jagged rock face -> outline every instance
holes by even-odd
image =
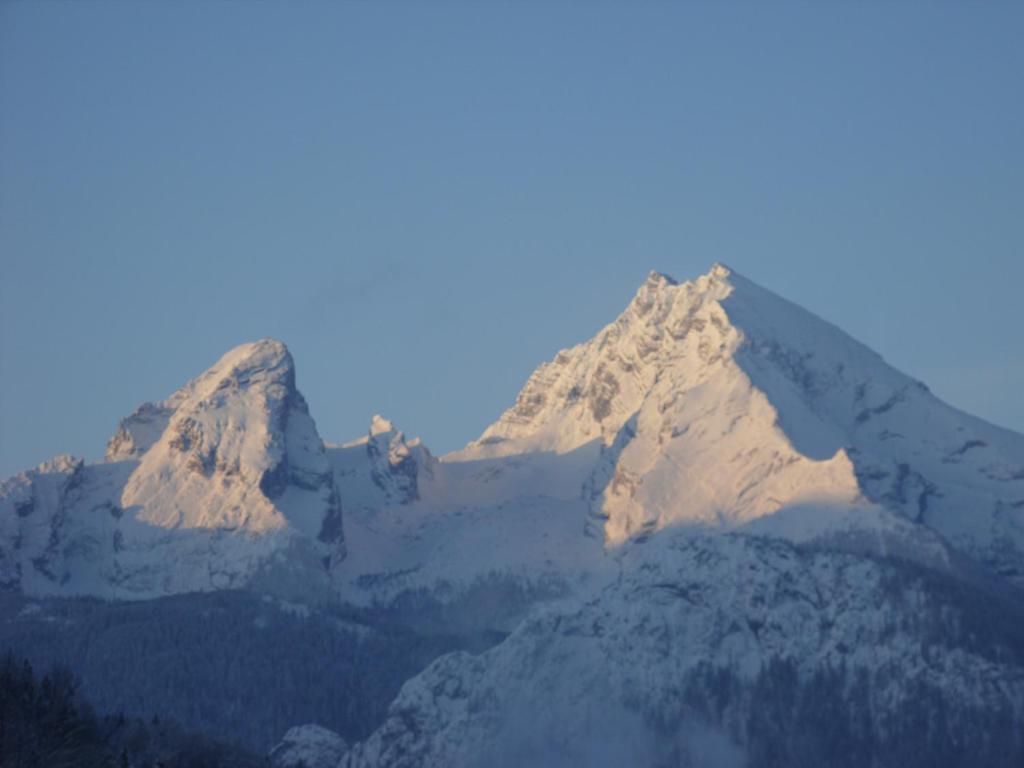
[[[560,353],[532,375],[512,408],[454,459],[511,457],[550,452],[561,456],[598,446],[598,458],[579,493],[592,505],[588,529],[611,545],[673,525],[733,527],[793,506],[856,508],[880,505],[937,530],[959,549],[1013,579],[1024,578],[1024,438],[954,410],[840,330],[717,264],[708,274],[685,284],[653,272],[622,315],[590,341]]]
[[[417,441],[407,443],[403,433],[395,428],[392,422],[376,414],[372,420],[366,446],[367,454],[372,466],[371,474],[375,484],[391,499],[399,503],[407,503],[419,499],[418,481],[421,468],[428,473],[433,470],[429,452]]]
[[[328,446],[327,454],[346,505],[367,509],[407,505],[420,501],[422,486],[432,483],[438,462],[419,438],[407,440],[403,432],[397,429],[391,421],[379,415],[373,415],[369,430],[364,437],[339,446]]]
[[[694,318],[680,302],[681,313],[674,312],[673,290],[722,293],[722,285],[707,278],[680,287],[668,276],[652,272],[625,312],[590,341],[559,353],[553,361],[541,365],[531,376],[512,407],[484,432],[477,446],[493,446],[491,453],[521,450],[521,446],[502,446],[504,441],[525,441],[535,450],[570,451],[592,440],[600,439],[607,444],[637,412],[665,364],[667,356],[674,356],[672,341],[684,339],[692,326],[702,329],[709,323],[708,313]],[[721,328],[714,341],[714,349],[731,339],[720,317],[715,317]],[[709,347],[701,352],[702,360],[711,358],[714,351]]]
[[[265,340],[233,349],[209,370],[164,401],[143,406],[123,421],[108,446],[107,461],[91,465],[61,459],[7,482],[0,494],[1,520],[10,530],[3,552],[4,578],[30,592],[63,592],[136,597],[245,586],[270,568],[283,583],[295,571],[326,573],[345,557],[341,502],[323,446],[295,380],[292,358],[281,342]]]
[[[778,757],[790,743],[804,760],[813,755],[813,741],[800,742],[801,735],[848,731],[843,751],[830,754],[845,764],[875,764],[888,746],[912,737],[919,746],[914,765],[932,765],[916,714],[928,719],[939,712],[949,718],[949,730],[937,736],[951,744],[993,739],[1003,716],[1005,738],[1024,714],[1024,667],[1018,622],[1023,614],[1018,601],[1005,621],[993,620],[1005,607],[983,595],[960,604],[962,587],[950,590],[924,573],[898,564],[823,551],[802,551],[784,542],[738,535],[692,536],[665,532],[643,544],[627,544],[618,552],[622,576],[595,594],[529,618],[499,646],[478,656],[461,653],[445,656],[403,687],[383,725],[366,741],[353,747],[343,764],[346,768],[505,765],[746,765],[766,723]],[[994,741],[986,746],[1004,759],[1024,754],[1024,744]],[[830,726],[813,720],[816,710],[835,704]],[[709,746],[700,736],[715,732],[720,743]],[[770,674],[777,663],[793,676]],[[730,759],[722,762],[721,749],[726,744]],[[755,765],[793,763],[750,760]],[[972,725],[980,712],[989,720]]]
[[[280,743],[269,753],[268,758],[273,768],[337,768],[348,748],[346,742],[337,734],[330,730],[313,724],[290,728]]]

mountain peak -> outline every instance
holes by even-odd
[[[726,264],[719,262],[715,262],[709,271],[706,276],[711,279],[717,279],[721,280],[726,279],[736,273]]]
[[[691,281],[681,282],[665,272],[654,270],[649,272],[645,281],[639,290],[641,291],[655,289],[673,289],[681,286],[692,285],[699,283],[704,284],[715,282],[728,282],[736,273],[732,268],[722,262],[715,262],[707,272]]]
[[[437,461],[419,438],[407,440],[404,433],[390,420],[374,413],[368,432],[359,438],[341,445],[329,445],[327,449],[328,456],[339,479],[338,486],[343,492],[343,504],[364,509],[406,504],[419,499],[421,480],[431,480]]]
[[[322,444],[303,397],[296,388],[294,362],[285,344],[273,339],[263,339],[232,348],[207,370],[161,404],[138,410],[121,429],[139,434],[144,420],[150,425],[139,464],[125,486],[122,504],[140,506],[139,519],[166,528],[241,529],[256,533],[293,528],[313,536],[319,535],[322,521],[336,517],[336,495]]]
[[[619,318],[619,322],[632,318],[640,318],[644,326],[662,326],[681,315],[692,315],[707,303],[724,299],[736,289],[735,272],[721,263],[715,263],[708,272],[690,281],[680,282],[665,273],[651,271],[644,283],[640,286],[625,313]]]
[[[291,355],[286,345],[281,341],[268,337],[236,346],[223,356],[219,364],[229,364],[235,367],[267,366],[285,362],[291,363]]]
[[[679,283],[675,279],[667,274],[652,269],[648,274],[646,282],[649,284],[658,285],[676,286]]]
[[[286,345],[275,339],[265,338],[257,341],[239,345],[227,352],[209,369],[192,383],[195,384],[203,381],[212,382],[221,382],[227,379],[233,380],[239,384],[248,384],[256,373],[267,372],[270,377],[281,375],[289,387],[294,388],[294,361]]]
[[[374,414],[371,419],[369,434],[371,437],[396,431],[392,421],[378,414]]]
[[[285,344],[275,339],[265,338],[257,341],[241,344],[228,351],[211,367],[163,401],[143,403],[131,414],[121,420],[116,432],[107,443],[106,461],[137,460],[157,442],[167,427],[171,417],[180,405],[199,394],[204,398],[219,392],[221,401],[231,391],[238,391],[256,382],[276,383],[282,392],[289,393],[295,390],[293,359]]]
[[[718,263],[706,275],[681,283],[661,272],[651,271],[624,312],[589,341],[559,352],[555,359],[538,368],[524,387],[515,405],[484,433],[476,447],[495,446],[487,451],[503,453],[513,446],[498,444],[531,437],[531,447],[559,451],[572,450],[598,437],[607,445],[634,414],[659,378],[669,369],[686,369],[685,379],[693,385],[733,353],[744,340],[744,335],[732,322],[722,303],[734,294],[737,287],[729,278],[735,273]],[[761,300],[758,290],[748,290],[744,282],[743,289],[758,304]]]

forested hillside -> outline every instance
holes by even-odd
[[[173,722],[156,718],[146,720],[118,715],[97,716],[74,676],[66,667],[56,665],[40,676],[27,659],[8,653],[0,661],[0,765],[4,768],[226,768],[254,768],[265,764],[265,760],[246,751],[185,730]]]

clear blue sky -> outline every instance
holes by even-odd
[[[1024,431],[1024,6],[1017,4],[698,5],[623,3],[53,3],[5,2],[0,14],[0,476],[66,450],[95,459],[120,418],[144,400],[163,398],[237,343],[269,335],[287,341],[297,360],[299,381],[325,439],[346,440],[364,432],[376,410],[441,453],[472,439],[510,403],[532,367],[614,319],[651,268],[687,279],[719,260],[840,325],[960,408]]]

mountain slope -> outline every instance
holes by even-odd
[[[1018,765],[1024,754],[1019,724],[1024,716],[1024,606],[1017,595],[1010,597],[894,561],[876,560],[817,548],[805,550],[781,541],[734,534],[690,535],[665,531],[644,543],[630,542],[619,549],[620,578],[578,601],[546,610],[528,619],[500,645],[477,657],[460,652],[443,657],[403,687],[383,725],[345,757],[344,768],[504,765],[768,766],[795,765],[891,766]]]

